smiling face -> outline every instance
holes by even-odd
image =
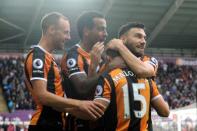
[[[146,35],[144,29],[135,27],[133,28],[132,28],[120,38],[123,39],[124,43],[131,52],[138,57],[140,57],[144,55],[144,50],[146,46]]]
[[[107,34],[106,28],[107,28],[106,20],[102,18],[94,18],[94,27],[92,31],[93,32],[94,32],[96,38],[94,39],[98,39],[96,40],[102,42],[106,40]]]
[[[62,18],[60,18],[58,24],[57,26],[56,24],[54,31],[55,29],[54,33],[53,38],[55,49],[64,49],[64,45],[69,39],[70,41],[70,26],[69,21]]]
[[[93,28],[88,30],[88,34],[87,36],[88,40],[92,45],[90,46],[92,46],[97,42],[104,42],[106,39],[107,35],[108,35],[106,30],[107,26],[106,21],[104,18],[94,18],[93,21],[94,23]]]
[[[48,48],[50,48],[50,50],[60,49],[64,49],[64,45],[70,38],[70,24],[68,18],[67,18],[63,15],[60,13],[56,12],[52,12],[47,14],[42,18],[41,23],[42,31],[42,35],[45,36],[46,39],[48,44]]]

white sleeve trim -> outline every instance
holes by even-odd
[[[154,65],[154,68],[158,65],[150,61],[148,63],[152,65],[153,67]]]
[[[153,101],[159,98],[160,97],[162,97],[160,94],[156,96],[151,99],[151,101]]]
[[[98,98],[93,99],[96,100],[97,99],[105,101],[106,102],[110,103],[110,100],[109,100],[105,98],[98,97]]]
[[[43,80],[47,82],[47,79],[39,77],[33,77],[29,80],[33,81],[31,80]]]
[[[86,74],[85,71],[80,71],[82,72],[76,72],[69,75],[69,78],[74,75],[79,74],[83,74],[81,73]]]

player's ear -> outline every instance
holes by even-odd
[[[55,27],[56,26],[52,25],[48,27],[47,32],[50,34],[54,34],[55,32]]]
[[[84,36],[88,36],[90,31],[87,27],[84,27],[83,32]]]
[[[127,39],[125,35],[121,35],[123,36],[120,36],[120,39],[124,42],[122,43],[126,43]]]

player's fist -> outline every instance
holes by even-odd
[[[96,68],[99,64],[99,63],[101,60],[101,56],[104,50],[104,43],[102,42],[97,42],[92,48],[92,50],[90,52],[91,62],[94,66]]]
[[[107,43],[107,49],[117,50],[117,52],[120,47],[121,49],[121,46],[124,46],[123,41],[119,39],[115,39],[115,38],[111,40]]]

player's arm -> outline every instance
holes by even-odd
[[[104,108],[103,107],[104,111],[104,113],[109,105],[109,102],[106,101],[101,99],[96,99],[93,101],[100,103]]]
[[[75,109],[81,110],[86,113],[93,117],[99,117],[92,111],[96,108],[97,109],[98,108],[95,104],[91,105],[90,106],[87,102],[83,102],[78,100],[70,99],[66,99],[60,96],[58,96],[54,94],[47,91],[47,69],[48,71],[47,63],[44,64],[45,59],[35,58],[34,59],[31,57],[32,55],[29,57],[28,57],[26,62],[25,63],[25,69],[28,80],[26,78],[25,82],[26,86],[30,88],[27,88],[31,91],[37,103],[47,106],[52,107],[52,108],[64,111],[66,107],[67,108],[77,108]],[[100,115],[103,113],[96,112],[99,113]],[[90,112],[94,114],[93,115],[91,114],[90,113]],[[33,65],[32,63],[33,61]]]
[[[47,106],[59,108],[60,110],[66,108],[66,107],[70,107],[77,108],[80,103],[80,101],[76,100],[66,99],[63,97],[61,97],[47,91],[47,82],[43,80],[33,80],[31,81],[33,89],[31,90],[34,92],[32,92],[37,99],[39,103],[43,104],[41,105],[45,105]]]
[[[53,107],[53,109],[54,109],[60,112],[66,112],[72,114],[72,115],[77,117],[78,118],[86,120],[95,120],[101,117],[104,113],[104,109],[105,107],[101,104],[99,102],[93,101],[81,101],[82,104],[77,108],[71,107],[67,108],[69,107],[63,109],[62,111],[62,109]]]
[[[100,78],[99,76],[98,85],[96,87],[95,96],[94,101],[95,101],[103,105],[104,109],[105,112],[110,103],[111,97],[111,88],[109,83],[106,79],[101,76]]]
[[[159,96],[155,99],[152,99],[151,102],[152,107],[155,109],[159,116],[166,117],[168,117],[170,112],[169,109],[168,103],[166,102],[165,101],[161,95]]]
[[[49,106],[52,107],[58,107],[61,109],[65,108],[66,107],[77,107],[78,104],[80,104],[79,101],[74,101],[76,100],[70,101],[66,100],[62,97],[56,95],[47,91],[47,78],[49,67],[46,65],[50,65],[50,61],[45,61],[45,59],[37,55],[38,54],[35,50],[35,54],[29,55],[29,56],[26,61],[25,66],[26,75],[29,75],[26,77],[30,80],[25,80],[26,85],[32,88],[30,88],[34,97],[35,97],[37,101],[43,105]]]
[[[157,87],[156,83],[152,80],[151,79],[153,89],[151,101],[151,106],[155,109],[159,116],[166,117],[168,117],[170,112],[168,104],[163,98],[160,94],[157,88]]]
[[[119,52],[129,67],[138,77],[143,77],[143,78],[147,77],[151,77],[156,75],[155,72],[154,67],[150,64],[146,62],[144,62],[139,59],[131,52],[129,50],[123,43],[122,40],[116,39],[111,40],[108,44],[108,47],[112,49],[114,49],[118,51],[119,51]]]
[[[78,97],[86,98],[93,97],[93,95],[95,91],[96,84],[98,80],[98,75],[91,77],[93,78],[88,78],[88,76],[84,73],[80,73],[82,74],[77,74],[70,77],[70,79],[72,82],[74,86],[76,93],[80,96]]]
[[[32,88],[32,92],[37,99],[38,102],[43,105],[52,107],[54,109],[61,112],[67,112],[71,113],[76,116],[82,118],[82,114],[83,114],[85,119],[86,118],[93,120],[100,118],[103,114],[103,112],[104,106],[101,104],[96,102],[88,101],[81,101],[73,99],[69,99],[58,96],[52,93],[48,92],[46,88],[47,86],[46,82],[42,80],[34,80],[32,81],[31,81],[33,89]]]
[[[97,73],[97,68],[101,59],[101,55],[104,49],[104,47],[103,43],[96,43],[93,47],[93,48],[90,53],[91,61],[90,65],[88,69],[88,74],[86,74],[83,70],[83,72],[72,75],[71,75],[70,79],[72,82],[76,91],[79,96],[87,98],[88,97],[93,97],[94,95],[95,89],[98,79],[99,75]]]
[[[95,84],[97,79],[97,77],[93,77],[88,79],[88,77],[85,71],[83,66],[81,65],[85,64],[82,62],[84,62],[81,57],[78,56],[80,55],[70,52],[66,53],[68,54],[65,53],[62,58],[61,63],[61,68],[63,75],[64,73],[63,77],[65,77],[67,76],[71,81],[73,85],[72,88],[74,88],[74,90],[79,97],[80,98],[88,98],[86,97],[90,95],[86,95],[89,94],[87,93],[92,94],[93,91],[94,93],[94,89],[92,88]],[[70,88],[69,86],[68,88]]]

